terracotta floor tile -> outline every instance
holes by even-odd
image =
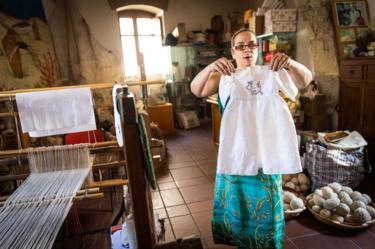
[[[215,244],[212,237],[206,237],[205,236],[204,241],[206,245],[207,249],[236,249],[236,246],[231,246],[220,244]]]
[[[188,215],[190,214],[189,210],[186,205],[178,205],[180,206],[175,206],[167,207],[167,211],[170,218],[179,216]]]
[[[168,168],[170,169],[174,169],[188,167],[195,167],[197,166],[196,162],[192,161],[188,161],[190,162],[173,163],[168,164]]]
[[[159,192],[158,191],[156,192],[152,192],[151,195],[152,199],[153,209],[163,208],[163,203]]]
[[[209,159],[216,160],[218,155],[217,151],[211,151],[211,150],[209,151],[205,150],[207,151],[202,151],[202,154],[207,158],[205,159]]]
[[[204,174],[202,170],[198,167],[186,167],[188,168],[171,169],[170,171],[174,179],[177,180],[190,179],[192,178],[204,176]]]
[[[299,248],[295,246],[293,242],[292,243],[289,239],[285,239],[284,242],[283,249],[297,249]]]
[[[158,183],[170,182],[174,180],[173,179],[169,171],[170,170],[164,170],[162,171],[156,172],[156,179]]]
[[[203,177],[198,177],[190,179],[178,180],[175,181],[178,187],[181,188],[181,187],[196,186],[202,184],[212,183],[212,180],[210,179],[206,176],[201,176]]]
[[[208,176],[213,175],[211,176],[216,176],[216,166],[211,165],[207,165],[205,166],[199,166],[206,175]]]
[[[211,225],[211,220],[212,212],[210,211],[205,211],[207,212],[203,212],[192,214],[194,220],[197,225],[202,237],[208,237],[212,236]]]
[[[367,230],[369,232],[374,235],[375,235],[375,225],[370,226]]]
[[[199,151],[189,151],[188,153],[191,157],[192,159],[196,161],[198,160],[202,160],[207,159],[206,155]]]
[[[201,202],[199,201],[212,200],[213,198],[214,192],[213,188],[214,184],[212,183],[208,183],[210,184],[202,184],[202,185],[186,187],[180,188],[181,193],[186,203]]]
[[[164,190],[160,191],[161,196],[166,207],[180,205],[184,204],[184,201],[178,189],[170,189],[168,190]]]
[[[173,182],[162,182],[158,183],[158,186],[160,190],[164,190],[177,188],[176,184],[174,183],[176,182],[171,181]]]
[[[168,160],[169,163],[173,163],[190,162],[194,160],[186,153],[183,153],[181,154],[170,154]]]
[[[302,236],[319,234],[320,232],[329,231],[329,229],[326,225],[322,224],[315,220],[311,217],[312,218],[296,219],[287,221],[286,224],[285,234],[291,239]]]
[[[220,244],[215,244],[212,238],[213,237],[204,237],[205,245],[207,249],[234,249],[238,248],[236,246],[232,246]],[[283,247],[283,249],[299,249],[289,240],[285,240]]]
[[[172,230],[172,226],[171,225],[169,219],[166,219],[164,224],[165,228],[165,242],[168,242],[175,241],[175,239],[176,239]]]
[[[163,219],[167,218],[167,213],[165,208],[157,208],[159,209],[154,209],[155,212],[159,215],[159,219]]]
[[[187,204],[189,209],[192,214],[202,212],[209,211],[213,210],[213,200],[208,200],[204,201],[198,202]]]
[[[199,232],[195,224],[191,215],[185,215],[187,216],[183,216],[175,217],[170,219],[171,223],[177,239],[195,234],[199,234]]]
[[[175,154],[179,154],[186,153],[185,149],[180,145],[178,143],[170,144],[170,141],[167,141],[167,150],[168,156],[171,155]]]
[[[298,248],[303,249],[358,249],[359,247],[352,241],[348,239],[344,238],[339,238],[337,237],[324,234],[317,234],[319,235],[315,235],[297,238],[295,239],[291,239],[291,240]]]
[[[365,230],[354,231],[336,230],[338,231],[334,231],[326,233],[327,235],[336,237],[340,239],[349,239],[351,240],[362,249],[371,249],[375,248],[375,235]]]
[[[215,159],[208,159],[204,160],[198,160],[197,162],[198,166],[205,167],[207,166],[216,167],[217,163],[217,160]]]

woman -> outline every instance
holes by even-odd
[[[193,80],[191,84],[191,90],[197,97],[205,97],[219,92],[219,105],[223,111],[220,134],[220,141],[216,179],[212,225],[213,236],[216,243],[235,244],[239,248],[282,248],[284,232],[284,222],[281,180],[281,174],[288,173],[297,173],[301,170],[294,124],[286,104],[278,94],[279,89],[289,97],[293,99],[296,95],[297,89],[306,87],[312,79],[311,72],[303,65],[291,59],[283,53],[276,53],[269,66],[256,66],[258,44],[255,35],[247,29],[241,29],[232,36],[231,43],[232,47],[231,51],[236,64],[236,68],[227,58],[220,58],[202,70]]]

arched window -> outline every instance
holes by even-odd
[[[165,63],[161,63],[161,58],[163,58],[162,39],[162,21],[160,16],[153,13],[140,10],[124,10],[119,12],[118,13],[119,17],[120,31],[123,55],[123,60],[125,68],[125,78],[132,80],[146,80],[164,79],[166,74]]]

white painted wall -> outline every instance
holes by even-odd
[[[117,12],[112,10],[106,0],[94,0],[90,1],[84,0],[77,0],[77,4],[80,12],[89,26],[92,33],[99,42],[101,44],[107,49],[121,54],[121,50],[120,33],[118,21]]]

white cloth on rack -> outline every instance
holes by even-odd
[[[123,139],[121,122],[121,118],[120,113],[118,108],[117,103],[116,97],[118,92],[119,92],[122,87],[121,84],[115,84],[113,87],[112,91],[112,95],[114,110],[114,117],[116,134],[116,138],[119,146],[122,147],[123,145]]]
[[[272,71],[266,66],[253,66],[237,70],[232,76],[222,76],[219,87],[219,95],[221,103],[227,103],[221,120],[220,137],[217,172],[232,175],[257,175],[258,169],[262,167],[264,174],[288,174],[302,171],[296,131],[292,117],[286,103],[279,94],[279,89],[291,99],[295,99],[298,90],[287,72],[283,70],[276,72]]]
[[[92,96],[90,88],[86,87],[84,88],[80,88],[56,90],[22,93],[16,94],[16,101],[21,123],[22,130],[25,134],[28,132],[31,137],[37,137],[54,135],[85,131],[96,130],[95,116],[94,114]]]

